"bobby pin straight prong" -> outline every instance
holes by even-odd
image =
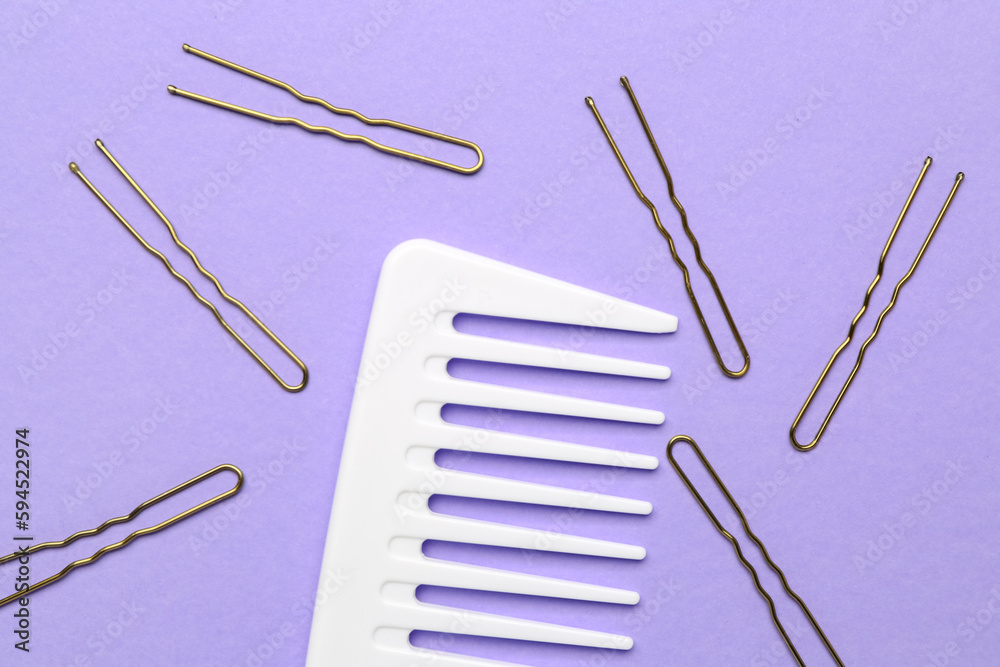
[[[813,439],[807,443],[799,443],[795,432],[831,369],[844,349],[850,344],[859,321],[867,310],[872,293],[882,277],[887,256],[899,229],[932,162],[932,157],[927,157],[893,227],[881,253],[876,274],[866,291],[862,306],[851,322],[846,338],[834,351],[799,411],[790,428],[790,438],[794,447],[801,451],[808,451],[816,447],[860,368],[867,350],[877,335],[884,320],[895,305],[902,288],[914,273],[949,208],[956,193],[964,178],[963,172],[957,173],[952,187],[940,211],[909,268],[896,285],[889,302],[879,315],[871,333],[862,344],[855,363]]]
[[[669,196],[680,217],[683,229],[693,248],[696,261],[709,281],[743,359],[743,365],[734,371],[727,367],[709,328],[693,290],[688,269],[678,254],[672,237],[661,222],[657,208],[644,193],[637,182],[591,97],[585,98],[585,102],[591,110],[637,196],[650,211],[657,229],[666,241],[674,262],[682,272],[686,291],[719,368],[727,377],[738,378],[747,373],[750,363],[749,354],[716,280],[713,274],[702,257],[700,245],[689,225],[686,212],[675,193],[671,175],[649,125],[627,78],[622,76],[620,82],[627,92],[665,178]]]
[[[140,196],[167,228],[175,244],[185,252],[194,263],[200,273],[210,280],[224,299],[241,310],[302,372],[302,381],[294,386],[285,382],[241,336],[229,325],[215,306],[201,295],[191,282],[176,271],[167,257],[148,243],[139,233],[87,178],[76,163],[70,162],[69,168],[147,251],[160,259],[170,273],[178,280],[183,283],[197,300],[212,312],[219,323],[256,362],[285,390],[294,393],[304,389],[308,381],[308,369],[300,359],[258,318],[240,301],[230,295],[212,273],[205,269],[193,251],[181,241],[173,225],[158,207],[109,151],[101,140],[97,139],[94,143]]]
[[[380,151],[462,174],[468,175],[476,172],[483,166],[484,156],[479,146],[472,142],[441,133],[388,119],[373,119],[351,109],[336,106],[318,97],[305,95],[289,84],[193,47],[185,43],[182,48],[186,52],[285,90],[303,102],[319,105],[333,113],[352,117],[368,125],[390,127],[470,149],[476,153],[477,161],[472,167],[465,167],[398,148],[391,147],[361,135],[345,133],[327,126],[313,125],[294,117],[276,116],[184,90],[172,85],[168,85],[168,93],[278,124],[292,124],[311,132],[324,133],[346,141],[360,142]]]
[[[90,556],[70,563],[57,573],[12,594],[0,600],[1,607],[21,598],[26,598],[40,589],[60,580],[76,568],[92,564],[106,554],[124,547],[136,539],[162,530],[183,520],[238,493],[243,485],[244,477],[240,468],[230,464],[222,464],[211,469],[140,504],[128,514],[110,519],[95,528],[77,532],[60,541],[40,543],[20,550],[0,558],[0,564],[17,559],[23,563],[33,554],[42,550],[66,547],[79,539],[98,535],[112,526],[131,521],[147,509],[226,470],[235,473],[237,480],[232,488],[175,515],[157,524],[135,531],[120,541],[103,547]]]

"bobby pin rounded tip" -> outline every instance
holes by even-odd
[[[99,138],[97,138],[94,143],[98,147],[103,149],[104,145],[103,141]]]
[[[749,370],[751,361],[748,354],[744,358],[745,360],[743,366],[739,369],[735,371],[731,370],[723,364],[725,363],[720,360],[717,360],[719,366],[721,370],[727,377],[735,379],[742,378]]]
[[[235,474],[237,478],[237,482],[234,488],[235,491],[239,491],[244,483],[244,474],[241,468],[229,463],[217,466],[216,470],[227,470]]]
[[[75,173],[79,173],[80,171],[79,167],[78,166],[75,162],[70,162],[68,166],[71,172]]]
[[[484,155],[481,149],[478,145],[469,143],[471,148],[477,155],[477,163],[471,167],[463,168],[456,165],[449,165],[449,163],[444,163],[441,165],[436,165],[465,175],[470,175],[476,173],[483,167],[485,160]]]
[[[808,443],[802,444],[797,441],[795,434],[795,426],[790,431],[790,437],[791,443],[795,449],[802,452],[806,452],[810,451],[816,447],[819,441],[819,437]]]
[[[175,95],[177,94],[177,88],[173,85],[168,85],[167,88],[168,93]]]
[[[619,80],[621,85],[622,85],[627,88],[629,88],[630,87],[630,83],[627,77],[628,76],[622,75]]]
[[[589,107],[594,108],[595,108],[595,103],[592,97],[591,96],[587,96],[586,98],[585,96],[585,102]]]
[[[309,374],[308,369],[303,365],[301,366],[302,374],[302,379],[299,385],[292,386],[287,384],[279,379],[281,386],[290,393],[297,393],[302,391],[307,386],[309,379]]]
[[[964,176],[964,172],[958,172],[956,176],[956,182],[960,182],[964,180],[965,174]]]
[[[192,48],[189,44],[183,42],[182,46],[182,50],[185,52],[190,52]]]

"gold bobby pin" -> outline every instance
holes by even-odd
[[[915,271],[946,213],[964,177],[962,171],[957,174],[952,188],[938,215],[910,267],[896,285],[890,301],[877,318],[874,328],[861,347],[854,366],[824,419],[814,439],[808,443],[802,444],[796,439],[796,429],[838,357],[851,341],[857,324],[867,309],[872,294],[882,276],[887,255],[906,214],[932,162],[932,157],[927,157],[912,189],[881,253],[875,277],[867,289],[862,306],[851,322],[846,338],[833,353],[794,420],[790,430],[790,436],[793,446],[801,451],[811,450],[817,445],[862,364],[865,353],[879,331],[883,321],[894,306],[902,288]]]
[[[201,295],[189,280],[177,272],[167,258],[160,252],[151,246],[126,220],[112,204],[105,198],[82,172],[76,163],[70,162],[69,167],[127,230],[138,240],[146,250],[161,260],[171,274],[185,285],[197,300],[210,310],[221,325],[270,375],[284,390],[291,392],[298,392],[305,388],[308,381],[308,370],[301,360],[265,325],[240,301],[228,294],[214,275],[205,269],[193,251],[180,240],[172,224],[162,212],[124,168],[110,153],[101,140],[97,139],[95,144],[130,184],[168,229],[174,241],[191,259],[199,271],[213,283],[221,296],[239,309],[287,355],[298,367],[302,373],[302,381],[296,385],[287,384],[244,340],[225,320],[215,306]]]
[[[738,558],[751,575],[754,585],[759,593],[767,602],[773,622],[799,666],[804,667],[804,662],[778,617],[774,601],[762,586],[757,572],[750,562],[746,559],[736,538],[725,529],[674,458],[673,449],[678,442],[683,442],[689,445],[739,518],[746,534],[759,549],[768,565],[778,576],[785,591],[800,607],[836,664],[843,667],[841,659],[802,598],[792,590],[783,571],[775,564],[762,542],[751,530],[746,517],[737,503],[693,439],[685,435],[676,435],[668,444],[666,451],[668,460],[687,488],[718,531],[731,543]]]
[[[459,173],[468,175],[476,172],[484,165],[483,151],[473,142],[388,119],[373,119],[353,110],[336,106],[318,97],[304,95],[289,84],[184,44],[183,50],[212,62],[278,87],[290,93],[301,101],[319,105],[336,114],[351,116],[366,124],[374,126],[387,126],[471,149],[477,154],[477,162],[471,167],[465,167],[408,151],[388,146],[361,135],[344,133],[327,126],[316,126],[292,117],[275,116],[180,89],[172,85],[167,86],[170,93],[277,124],[293,124],[311,132],[325,133],[346,141],[361,142],[377,150]]]
[[[103,547],[89,557],[72,562],[56,574],[0,600],[0,607],[32,594],[38,590],[60,580],[77,567],[90,565],[106,554],[124,547],[137,538],[157,532],[181,521],[238,493],[243,485],[243,473],[238,467],[228,464],[222,464],[142,503],[127,515],[110,519],[95,528],[78,532],[61,541],[36,544],[0,558],[0,564],[27,557],[36,552],[47,549],[66,547],[78,539],[98,535],[111,526],[129,522],[145,510],[223,471],[233,472],[237,477],[237,482],[232,488],[176,515],[158,524],[135,531],[120,541]]]
[[[662,224],[656,208],[643,192],[638,184],[591,97],[584,98],[590,108],[638,197],[651,213],[657,229],[667,242],[674,261],[683,274],[686,291],[719,367],[726,376],[733,378],[742,377],[748,371],[750,363],[749,354],[714,276],[702,257],[699,243],[689,225],[686,212],[676,196],[671,176],[646,119],[627,78],[622,75],[620,82],[627,92],[665,177],[670,198],[680,217],[684,231],[693,247],[696,260],[710,283],[741,353],[744,365],[739,369],[734,371],[727,368],[717,347],[692,288],[688,269],[677,253],[672,237]]]

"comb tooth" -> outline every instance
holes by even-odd
[[[534,391],[448,378],[432,383],[428,380],[428,391],[435,384],[443,388],[441,403],[453,403],[481,407],[617,421],[651,424],[663,424],[665,416],[658,411]]]
[[[447,336],[441,348],[443,354],[449,357],[518,365],[664,380],[670,377],[670,368],[661,365],[516,342],[466,334],[456,333]]]
[[[418,610],[412,616],[415,629],[429,631],[569,645],[624,650],[632,648],[632,638],[613,634],[471,611],[418,603]]]
[[[544,531],[432,513],[427,515],[416,515],[407,518],[406,527],[409,536],[417,538],[512,548],[527,549],[635,560],[642,560],[646,554],[645,548],[637,546],[570,535],[552,531]]]
[[[419,576],[418,584],[515,594],[629,605],[636,605],[639,600],[639,594],[633,591],[509,571],[431,559],[426,559],[415,571]]]
[[[611,466],[616,467],[652,470],[658,467],[659,462],[656,457],[628,452],[507,433],[485,429],[445,424],[433,424],[421,423],[415,441],[432,444],[443,449],[551,460]]]
[[[649,502],[522,481],[470,473],[441,469],[445,479],[436,492],[441,494],[483,499],[525,503],[631,514],[651,514],[652,506]]]

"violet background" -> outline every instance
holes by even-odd
[[[503,429],[658,455],[677,432],[693,435],[748,513],[752,524],[849,665],[995,664],[1000,644],[1000,617],[971,629],[965,619],[986,607],[999,580],[998,276],[988,269],[977,293],[961,296],[998,252],[1000,8],[989,2],[898,1],[822,3],[738,1],[687,3],[420,3],[74,2],[17,0],[0,9],[4,153],[0,173],[2,278],[0,541],[13,545],[13,429],[31,427],[32,535],[44,541],[89,528],[222,461],[240,465],[249,477],[240,500],[148,537],[32,597],[31,655],[14,650],[12,607],[0,613],[0,664],[253,666],[252,655],[287,632],[262,665],[302,665],[344,430],[380,262],[393,246],[412,237],[429,238],[679,315],[677,334],[648,336],[547,326],[480,324],[523,340],[669,364],[675,375],[664,383],[456,363],[455,373],[664,410],[666,425],[646,427],[518,414],[506,414]],[[438,509],[645,545],[650,555],[641,563],[430,544],[431,554],[638,590],[644,601],[633,608],[444,590],[424,591],[423,599],[631,635],[636,648],[623,652],[420,634],[414,642],[531,665],[793,665],[747,575],[670,469],[612,475],[600,468],[482,457],[468,468],[651,500],[652,516],[568,515],[559,509],[442,500]],[[786,438],[791,420],[858,307],[904,195],[899,194],[865,227],[850,227],[894,185],[907,191],[926,154],[936,158],[895,247],[871,308],[879,312],[922,241],[958,170],[968,175],[919,270],[904,291],[824,440],[812,454],[796,454]],[[651,152],[617,78],[628,74],[673,172],[677,191],[750,349],[754,364],[743,380],[720,379],[672,263],[646,268],[665,246],[621,173],[582,98],[592,95],[669,229],[681,235]],[[161,206],[199,257],[309,365],[312,381],[298,396],[281,391],[65,168],[71,158],[189,278],[197,273],[91,142],[99,136]],[[375,130],[294,101],[288,94],[181,52],[183,42],[270,74],[340,105],[473,139],[487,155],[483,171],[469,178],[293,128],[279,127],[167,95],[166,84],[414,147],[411,136]],[[135,525],[33,559],[36,579],[134,529]],[[867,549],[908,511],[915,521],[870,567],[859,565]],[[775,150],[733,193],[718,186],[766,144]],[[80,328],[36,374],[23,372],[69,322]],[[916,498],[945,477],[951,461],[968,469],[923,512]],[[130,282],[91,320],[82,304],[99,297],[119,270]],[[229,484],[222,478],[149,514],[160,518]],[[117,451],[121,459],[83,500],[74,494]],[[808,664],[828,664],[822,649],[807,631],[800,644]],[[769,573],[764,579],[792,626],[802,626]],[[448,418],[483,425],[485,412],[455,407]],[[856,354],[857,340],[829,381],[838,387]],[[223,188],[211,184],[230,161],[240,170]],[[919,332],[940,310],[948,321],[928,336]],[[730,343],[715,306],[707,309],[720,339]],[[118,632],[122,605],[134,605],[136,618]],[[799,110],[815,89],[826,98],[807,114]],[[145,422],[149,434],[134,447],[125,439]],[[321,244],[336,246],[328,260],[310,261]],[[13,589],[10,566],[0,569],[1,590]],[[272,350],[267,356],[290,378],[290,365]],[[698,275],[695,290],[710,305],[708,283]],[[525,225],[530,200],[545,203]],[[467,160],[467,152],[442,148],[439,154]]]

